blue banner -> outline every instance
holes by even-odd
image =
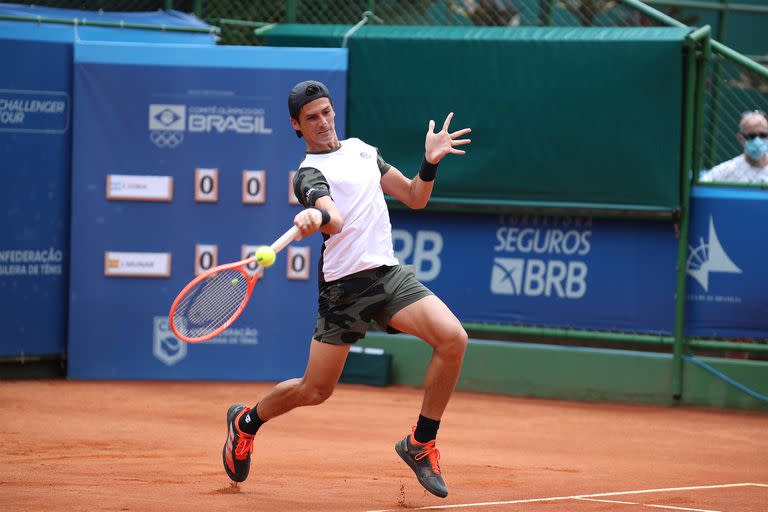
[[[688,334],[693,336],[722,337],[768,337],[768,298],[765,293],[767,281],[764,274],[765,256],[768,252],[768,240],[762,233],[762,219],[768,218],[768,192],[761,190],[732,189],[717,187],[696,187],[692,195],[692,211],[687,266],[687,301],[686,322]]]
[[[675,265],[677,242],[672,225],[667,221],[617,220],[582,217],[505,216],[481,214],[448,214],[392,211],[396,255],[401,262],[414,265],[418,277],[446,302],[462,321],[637,332],[671,333],[674,321]]]
[[[286,96],[295,82],[312,78],[326,82],[334,97],[338,135],[344,136],[347,50],[333,49],[212,48],[156,47],[142,51],[134,46],[83,44],[76,48],[72,210],[72,253],[69,338],[69,376],[76,378],[275,380],[302,375],[315,322],[317,291],[316,261],[321,241],[319,236],[290,245],[256,285],[251,302],[236,323],[222,335],[196,346],[179,342],[169,330],[167,316],[174,297],[201,269],[242,259],[245,248],[270,243],[290,227],[300,207],[291,203],[290,175],[304,155],[304,144],[290,126]]]
[[[0,165],[4,181],[0,196],[5,214],[0,219],[0,308],[3,312],[4,332],[0,340],[0,356],[50,356],[63,354],[65,346],[66,290],[66,267],[68,263],[69,175],[71,100],[70,94],[72,49],[70,45],[46,42],[20,41],[0,38]]]
[[[0,220],[0,306],[6,319],[4,335],[0,338],[0,356],[60,356],[66,351],[67,271],[69,264],[70,180],[72,101],[72,67],[73,45],[77,40],[146,41],[212,45],[216,42],[212,34],[196,34],[155,30],[135,30],[100,27],[82,27],[84,18],[117,23],[121,21],[153,25],[206,28],[206,24],[191,16],[173,12],[135,13],[98,13],[0,3],[0,14],[25,18],[80,19],[80,25],[56,24],[0,20],[0,163],[5,185],[0,192],[0,197],[6,213]]]

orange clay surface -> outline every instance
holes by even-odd
[[[395,442],[408,433],[420,410],[421,390],[404,387],[375,388],[342,384],[324,405],[299,409],[267,423],[257,435],[250,476],[245,483],[232,487],[222,468],[221,451],[226,436],[225,411],[232,402],[253,403],[272,386],[264,383],[0,381],[0,511],[298,511],[355,511],[416,509],[441,505],[464,505],[444,510],[510,512],[623,512],[678,511],[760,512],[768,510],[768,414],[710,409],[565,402],[457,392],[444,416],[438,440],[442,469],[450,491],[446,500],[427,495],[393,449]]]

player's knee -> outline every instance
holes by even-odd
[[[306,384],[304,394],[304,403],[307,405],[319,405],[328,399],[332,394],[334,390],[334,386],[330,385]]]
[[[443,356],[453,359],[459,359],[463,358],[468,342],[468,336],[463,327],[459,324],[458,324],[442,333],[439,348]]]

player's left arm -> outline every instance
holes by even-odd
[[[381,179],[381,185],[384,192],[394,197],[412,209],[420,209],[425,207],[429,200],[434,186],[434,180],[440,160],[449,153],[463,155],[465,151],[453,147],[469,144],[472,140],[459,138],[471,132],[471,128],[466,128],[449,133],[449,125],[454,115],[452,111],[445,120],[442,128],[438,133],[434,132],[435,125],[434,121],[430,120],[425,140],[425,150],[424,159],[418,174],[412,179],[408,179],[396,168],[392,165],[383,175]]]

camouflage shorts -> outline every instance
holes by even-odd
[[[318,304],[318,319],[314,334],[314,339],[331,344],[340,345],[353,344],[365,336],[370,322],[374,320],[384,329],[395,313],[420,299],[433,293],[416,279],[412,268],[399,266],[386,266],[359,272],[333,282],[321,283]]]

